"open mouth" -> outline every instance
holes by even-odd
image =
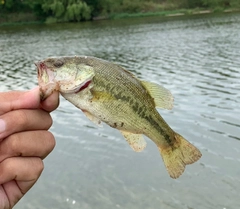
[[[44,92],[50,92],[49,88],[50,89],[54,88],[62,93],[68,94],[73,93],[77,94],[78,93],[89,87],[89,86],[92,82],[93,75],[89,75],[80,79],[76,81],[75,78],[68,78],[68,76],[61,76],[57,77],[57,72],[53,71],[55,70],[50,68],[42,61],[40,61],[33,63],[36,65],[38,74],[38,82]],[[58,73],[61,75],[61,72]]]
[[[45,83],[45,84],[53,81],[54,79],[54,72],[53,72],[49,69],[48,68],[44,62],[40,61],[33,63],[35,64],[37,68],[38,78],[41,83]]]
[[[47,68],[45,64],[42,62],[41,61],[33,63],[35,64],[37,68],[38,75],[40,78],[43,74],[43,71],[46,70],[47,70]]]
[[[58,90],[59,88],[58,83],[54,81],[54,72],[53,72],[48,68],[44,62],[41,61],[33,63],[36,65],[38,74],[38,83],[40,87],[40,96],[41,100],[45,100],[49,95],[51,95],[54,90]]]

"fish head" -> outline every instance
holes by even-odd
[[[94,72],[93,67],[86,64],[80,60],[76,57],[52,57],[41,61],[36,62],[35,64],[37,68],[38,76],[38,82],[40,87],[41,97],[43,99],[47,98],[54,90],[56,90],[63,94],[70,93],[77,93],[87,87],[91,82],[94,76]]]

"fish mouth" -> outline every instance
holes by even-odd
[[[38,82],[43,92],[50,92],[46,89],[51,89],[56,88],[53,90],[57,90],[61,92],[62,93],[68,94],[73,93],[78,93],[87,88],[92,82],[92,80],[93,76],[88,76],[90,77],[86,78],[77,84],[72,87],[66,88],[66,86],[72,86],[73,82],[72,79],[60,80],[55,80],[56,72],[55,72],[49,68],[48,67],[43,61],[38,61],[33,63],[36,65],[38,76]]]
[[[35,64],[37,68],[38,78],[40,82],[41,83],[45,83],[45,84],[49,82],[52,82],[54,79],[54,73],[48,68],[44,62],[40,61],[33,63]]]
[[[39,61],[35,62],[34,63],[37,68],[38,76],[39,77],[43,76],[42,75],[42,72],[45,67],[46,69],[46,66],[43,62]]]
[[[54,90],[58,90],[59,88],[58,83],[54,81],[54,72],[53,72],[48,68],[44,62],[40,61],[33,63],[36,65],[38,76],[38,83],[40,87],[40,96],[41,100],[45,100]]]

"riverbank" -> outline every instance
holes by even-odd
[[[110,15],[109,19],[117,19],[126,18],[137,17],[156,16],[164,16],[168,17],[173,16],[192,15],[200,14],[215,13],[223,13],[236,12],[240,12],[240,9],[211,9],[205,10],[207,9],[202,9],[196,8],[198,9],[182,9],[170,11],[149,12],[135,13],[126,13],[116,14]],[[108,19],[108,18],[109,17],[105,18]]]
[[[183,135],[202,151],[203,155],[199,162],[187,166],[185,173],[178,180],[173,180],[168,175],[156,146],[150,139],[146,138],[148,145],[142,153],[134,153],[118,131],[104,124],[102,128],[97,127],[89,120],[73,105],[61,98],[61,103],[59,107],[52,115],[54,121],[52,130],[57,142],[55,149],[46,159],[44,172],[36,185],[19,203],[14,209],[99,209],[227,209],[240,209],[239,193],[240,183],[240,92],[239,79],[240,13],[222,13],[172,17],[163,17],[131,18],[109,21],[95,21],[84,23],[69,24],[33,25],[0,28],[0,50],[1,54],[0,63],[0,91],[25,90],[33,88],[37,83],[37,73],[33,62],[51,56],[90,55],[117,63],[130,70],[140,79],[146,80],[161,84],[172,92],[175,98],[173,111],[159,109],[159,111],[172,128]]]
[[[0,14],[0,25],[7,25],[24,24],[31,24],[44,22],[45,21],[40,21],[34,14],[30,13],[12,13],[10,14]]]
[[[201,14],[216,13],[225,13],[236,12],[240,12],[240,9],[231,8],[227,9],[215,8],[217,9],[203,9],[197,8],[195,9],[187,9],[171,10],[152,12],[127,13],[119,13],[102,16],[94,17],[92,20],[94,21],[108,19],[117,19],[138,17],[157,16],[161,16],[170,17],[174,16],[193,15]],[[49,24],[54,23],[58,23],[56,22],[58,21],[53,18],[49,18],[46,20],[39,20],[34,14],[30,13],[14,13],[10,14],[0,14],[0,26],[7,25],[13,25],[32,24],[47,23]]]

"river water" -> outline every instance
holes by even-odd
[[[45,208],[58,209],[74,208],[89,209],[97,208],[102,209],[124,208],[133,209],[233,209],[240,208],[240,75],[240,14],[225,14],[221,15],[212,15],[166,18],[156,17],[93,22],[74,24],[40,25],[31,25],[0,27],[0,91],[29,89],[37,85],[37,74],[33,62],[51,56],[74,55],[87,55],[99,57],[122,65],[140,78],[159,83],[169,89],[174,96],[174,107],[171,111],[158,110],[173,129],[178,132],[200,149],[203,156],[198,162],[187,167],[183,175],[177,180],[171,179],[168,175],[158,151],[153,142],[147,139],[148,147],[141,153],[134,153],[118,131],[107,126],[97,127],[82,114],[83,113],[62,98],[60,106],[52,115],[54,123],[51,129],[56,138],[57,144],[54,150],[45,161],[45,170],[37,183],[17,205],[15,209],[41,209]]]

